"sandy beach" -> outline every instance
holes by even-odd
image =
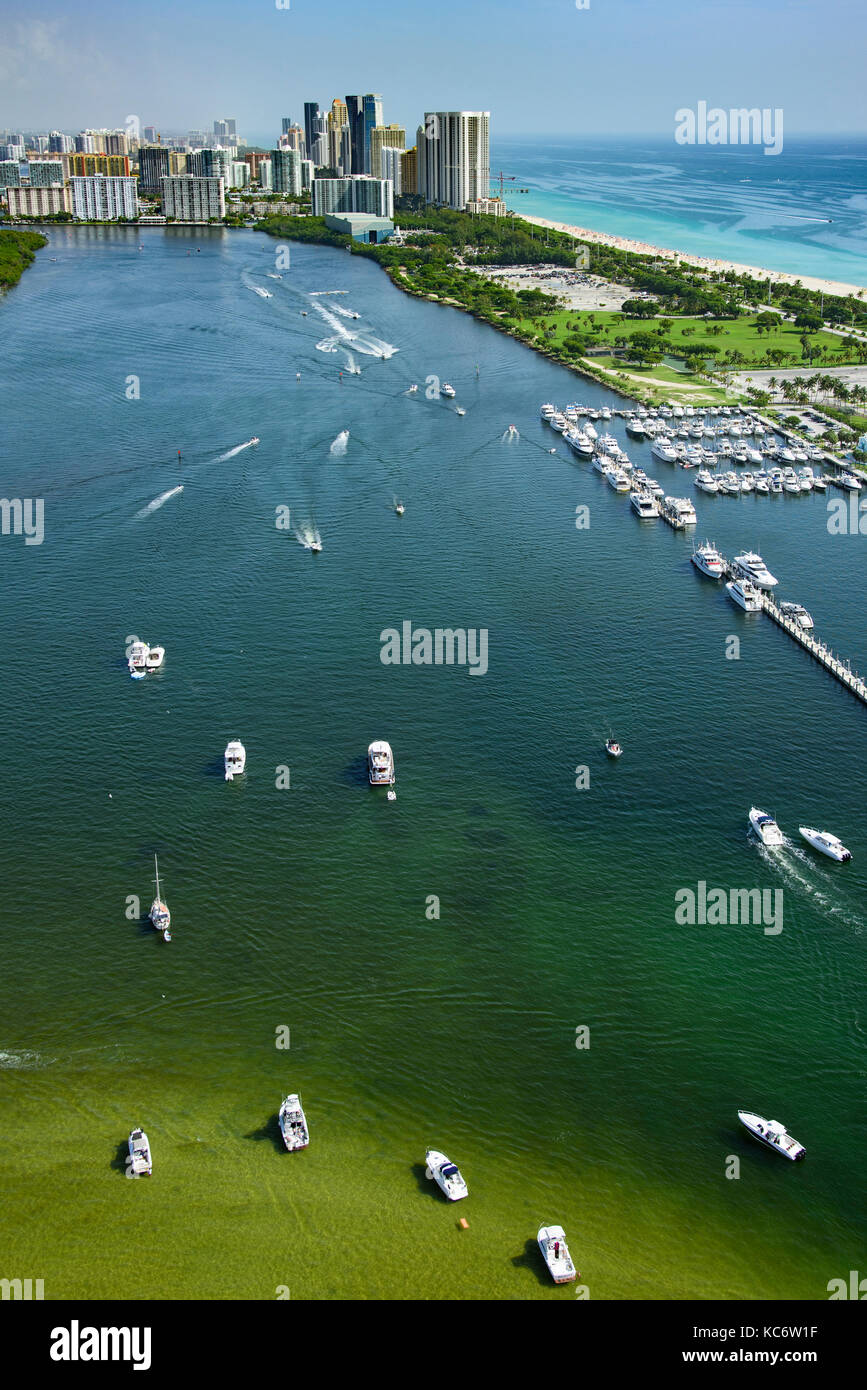
[[[618,249],[668,259],[676,259],[705,270],[716,271],[732,271],[738,274],[747,274],[757,279],[771,279],[776,283],[799,284],[808,289],[840,297],[853,296],[863,298],[867,292],[866,287],[808,276],[799,276],[789,273],[736,263],[725,260],[693,255],[610,234],[533,216],[522,214],[520,219],[537,226],[551,228],[587,242],[611,246]]]

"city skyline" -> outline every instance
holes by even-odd
[[[129,19],[99,0],[89,9],[86,48],[77,19],[51,0],[29,21],[4,0],[0,12],[4,43],[0,63],[0,126],[62,130],[123,126],[130,114],[165,131],[207,130],[231,111],[239,133],[260,144],[276,135],[285,114],[304,124],[304,103],[317,102],[324,114],[336,95],[382,92],[384,120],[415,129],[423,109],[491,109],[499,134],[668,134],[677,109],[704,99],[713,105],[784,108],[789,133],[854,133],[863,125],[862,64],[867,17],[855,0],[833,0],[823,8],[770,0],[759,10],[745,0],[709,0],[699,8],[682,0],[661,0],[652,7],[634,0],[594,0],[581,10],[568,0],[544,0],[532,6],[512,0],[467,7],[443,0],[431,25],[431,11],[419,0],[411,0],[384,25],[355,25],[353,5],[334,0],[326,17],[306,8],[245,10],[224,0],[186,3],[181,11],[155,0],[144,27],[137,13]],[[829,27],[840,24],[850,36],[846,47],[830,50],[824,42]],[[695,45],[696,21],[705,26],[708,42]],[[420,62],[417,38],[424,33],[424,60]],[[80,72],[90,72],[83,97]],[[163,43],[167,25],[173,42]]]

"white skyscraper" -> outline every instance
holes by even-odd
[[[97,175],[73,177],[69,180],[72,197],[72,212],[75,219],[111,221],[117,219],[134,219],[138,214],[137,180],[133,177]]]
[[[402,148],[384,146],[379,151],[381,178],[392,181],[394,196],[400,196],[402,192],[402,157],[405,152]]]
[[[424,127],[419,127],[417,140],[419,191],[428,202],[463,210],[468,202],[488,197],[490,176],[489,132],[490,112],[455,111],[451,112],[425,112]]]
[[[393,218],[393,187],[390,181],[366,175],[354,175],[349,177],[339,178],[314,179],[312,186],[312,196],[313,212],[316,217],[334,213],[366,213],[377,217]]]

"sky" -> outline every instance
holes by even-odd
[[[324,110],[336,94],[382,92],[385,121],[404,124],[412,137],[425,109],[490,109],[493,135],[666,134],[674,130],[674,112],[704,100],[711,106],[783,108],[787,134],[852,134],[867,129],[867,5],[864,0],[373,0],[155,0],[128,6],[105,0],[41,0],[38,8],[0,0],[0,130],[124,127],[129,115],[170,134],[210,128],[218,117],[235,117],[239,134],[261,141],[274,139],[284,115],[303,122],[303,101],[316,99]]]

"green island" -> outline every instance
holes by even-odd
[[[577,372],[648,406],[667,400],[713,404],[746,399],[759,408],[769,408],[774,393],[796,406],[817,404],[843,428],[826,432],[827,442],[852,445],[867,427],[867,391],[820,369],[867,363],[867,303],[857,297],[838,298],[786,282],[769,282],[731,271],[709,271],[682,262],[585,242],[555,230],[544,231],[517,218],[500,218],[431,207],[418,210],[396,209],[402,243],[365,244],[331,230],[316,216],[266,216],[256,229],[291,240],[341,247],[379,262],[396,286],[412,294],[465,310]],[[557,297],[536,288],[515,290],[495,279],[498,270],[535,266],[576,268],[576,258],[586,246],[593,277],[636,291],[619,310],[565,310]],[[808,368],[811,375],[787,382],[770,377],[767,389],[736,383],[734,372],[792,368]]]
[[[18,229],[0,229],[0,292],[13,287],[18,283],[24,270],[34,261],[36,251],[48,244],[46,238],[39,233]]]

